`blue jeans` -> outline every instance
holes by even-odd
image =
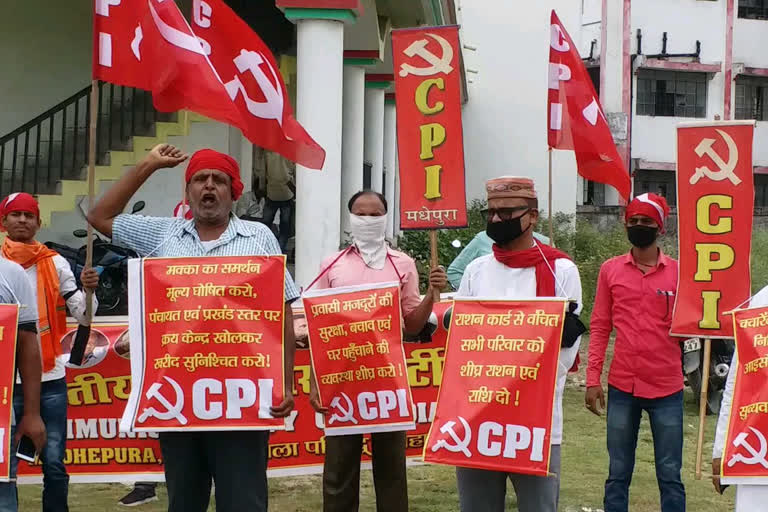
[[[661,497],[661,512],[685,512],[685,492],[681,477],[683,430],[683,391],[668,396],[654,399],[643,399],[609,386],[607,412],[607,444],[610,460],[609,476],[605,485],[604,512],[628,512],[629,489],[633,472],[640,420],[643,410],[648,413],[653,437],[656,474]]]
[[[41,386],[41,398],[40,411],[47,433],[47,441],[39,457],[42,462],[43,480],[42,507],[43,512],[68,512],[68,491],[69,477],[63,462],[65,455],[66,444],[67,410],[67,388],[65,378],[43,382]],[[21,386],[17,384],[14,395],[14,406],[16,417],[19,421],[23,414],[23,395]],[[15,456],[15,447],[13,447],[12,465],[14,474],[18,460]],[[0,512],[5,512],[4,508],[0,507]]]

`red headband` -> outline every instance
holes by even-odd
[[[21,192],[11,194],[4,199],[0,204],[0,217],[4,218],[4,217],[13,212],[23,212],[32,213],[39,219],[40,215],[38,202],[28,193]]]
[[[654,219],[659,226],[661,232],[664,232],[664,222],[670,211],[669,207],[665,199],[661,196],[651,193],[646,193],[634,198],[626,208],[625,217],[625,221],[634,216],[641,215]]]
[[[204,149],[196,152],[192,155],[185,173],[185,180],[187,184],[190,183],[192,176],[196,173],[202,170],[218,170],[230,176],[232,196],[234,200],[240,199],[243,189],[243,184],[241,180],[239,167],[236,161],[230,156],[211,149]]]

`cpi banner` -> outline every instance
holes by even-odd
[[[308,327],[309,343],[321,403],[330,408],[325,428],[326,436],[410,430],[415,427],[411,391],[408,384],[405,356],[403,352],[399,285],[395,283],[378,284],[312,291],[305,294],[303,300]]]
[[[487,301],[474,299],[456,299],[447,342],[444,373],[447,377],[440,388],[436,416],[429,434],[424,454],[426,462],[498,471],[546,476],[549,470],[552,411],[566,304],[565,300]]]
[[[768,374],[768,307],[762,307],[739,310],[734,313],[732,326],[734,330],[738,364],[736,370],[734,384],[734,391],[722,461],[721,473],[723,483],[765,485],[768,481],[768,461],[766,457],[768,426],[768,389],[765,385]]]
[[[128,433],[118,432],[118,424],[130,393],[130,349],[127,318],[115,318],[116,323],[94,323],[83,367],[71,367],[67,369],[68,397],[67,449],[65,461],[73,483],[136,481],[160,481],[164,479],[161,454],[156,434],[151,432]],[[286,421],[286,428],[270,435],[268,476],[275,477],[322,473],[325,451],[324,416],[315,412],[309,403],[310,383],[310,350],[299,349],[296,353],[293,387],[296,407]],[[443,359],[448,323],[444,314],[450,303],[442,302],[434,306],[435,320],[429,340],[404,344],[408,380],[412,389],[416,422],[416,429],[407,433],[406,454],[410,461],[421,460],[426,436],[435,412],[438,388],[442,379]],[[30,465],[22,461],[19,465],[19,483],[41,483],[41,465]],[[294,324],[300,347],[306,348],[307,323],[302,310],[294,308]],[[367,434],[362,440],[364,467],[370,467],[371,445]],[[67,359],[76,327],[72,325],[72,330],[64,339],[64,355]]]
[[[677,195],[679,250],[679,281],[672,322],[671,334],[683,337],[733,338],[732,323],[725,313],[738,307],[751,296],[750,259],[754,195],[752,158],[754,121],[730,121],[678,125],[677,140]]]
[[[271,417],[270,407],[283,401],[284,369],[283,360],[285,256],[214,257],[212,258],[156,258],[132,261],[129,266],[130,298],[131,361],[134,386],[121,423],[121,431],[196,430],[244,430],[285,428],[283,419]]]
[[[19,306],[15,304],[2,304],[0,308],[0,392],[2,392],[0,403],[0,481],[9,481],[10,471],[11,444],[12,402],[15,371],[16,351]]]
[[[82,366],[67,365],[66,377],[68,390],[67,426],[66,430],[67,442],[64,463],[73,483],[87,483],[129,481],[148,481],[163,480],[162,456],[156,434],[149,432],[119,432],[119,422],[128,401],[131,388],[130,360],[131,356],[127,321],[123,318],[106,319],[97,317],[97,321],[92,327]],[[34,465],[19,460],[18,473],[20,483],[40,483],[42,476],[40,463]],[[70,331],[62,338],[63,358],[67,362],[77,328],[77,324],[70,324]]]
[[[457,26],[442,26],[392,30],[392,38],[397,114],[397,134],[400,184],[400,223],[402,229],[432,229],[467,226],[464,172],[464,159],[461,114],[460,46]]]

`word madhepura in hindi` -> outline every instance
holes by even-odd
[[[405,212],[408,220],[413,221],[435,222],[438,225],[444,225],[446,220],[451,220],[455,221],[457,217],[458,211],[457,209],[451,209],[431,210],[424,205],[420,210],[411,210]]]

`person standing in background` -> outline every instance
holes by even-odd
[[[293,234],[292,229],[293,221],[295,190],[295,164],[274,152],[262,150],[264,162],[266,169],[266,198],[264,206],[262,221],[271,228],[278,210],[280,213],[279,228],[277,236],[281,250],[285,254],[288,241]]]

